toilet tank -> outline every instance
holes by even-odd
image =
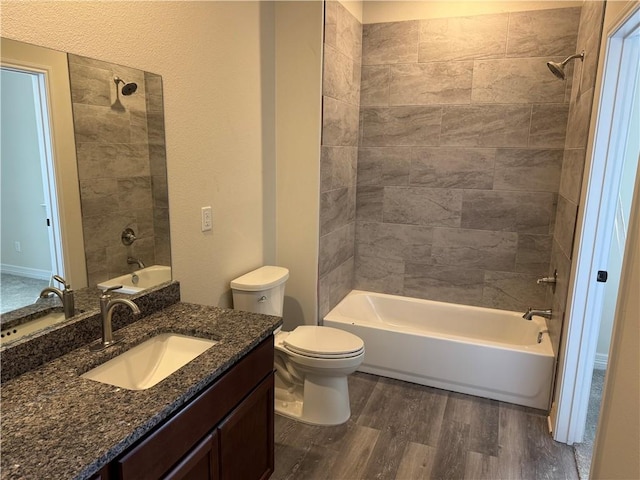
[[[231,281],[231,286],[233,297],[233,305],[235,310],[239,310],[278,316],[282,316],[285,287],[285,283],[289,276],[289,272],[287,268],[274,266],[264,266]]]

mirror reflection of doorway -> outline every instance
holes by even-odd
[[[35,301],[40,291],[49,284],[52,273],[63,272],[60,246],[56,244],[56,234],[57,220],[53,215],[56,200],[44,74],[11,67],[4,67],[0,70],[1,100],[0,137],[1,146],[0,157],[1,205],[0,226],[1,244],[0,265],[0,313],[20,308]]]

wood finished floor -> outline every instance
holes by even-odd
[[[275,426],[275,472],[271,478],[297,480],[412,479],[578,479],[573,449],[569,446],[555,442],[548,433],[546,416],[542,412],[501,402],[436,389],[368,374],[356,373],[349,378],[352,415],[348,423],[335,427],[311,426],[276,415]]]

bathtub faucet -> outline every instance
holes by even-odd
[[[540,310],[530,307],[527,312],[524,313],[522,317],[523,318],[527,320],[531,320],[534,315],[541,316],[545,318],[550,319],[552,315],[552,309]]]

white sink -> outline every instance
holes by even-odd
[[[120,293],[133,294],[171,280],[171,266],[154,265],[136,271],[131,274],[126,274],[98,284],[98,288],[103,290],[116,285],[122,285],[123,287],[114,291]]]
[[[211,340],[168,333],[156,336],[129,350],[80,376],[84,378],[131,390],[143,390],[152,387],[197,357],[218,342]]]

